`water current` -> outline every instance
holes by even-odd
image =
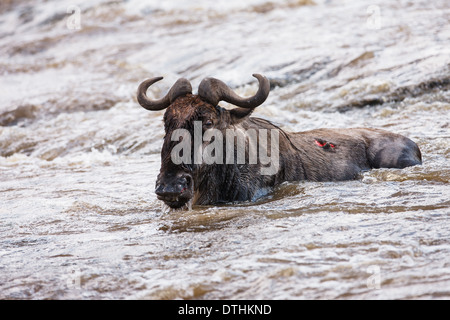
[[[25,0],[0,2],[0,299],[450,299],[450,3],[446,0],[427,1],[239,0],[189,1]],[[358,180],[343,182],[309,182],[285,183],[257,202],[217,206],[195,206],[190,210],[169,211],[156,197],[154,189],[159,167],[163,132],[162,111],[148,112],[136,104],[136,88],[143,79],[162,75],[165,79],[149,89],[149,97],[161,97],[180,76],[190,80],[195,92],[202,78],[212,76],[223,80],[242,96],[254,94],[258,86],[252,74],[261,72],[271,80],[271,96],[253,114],[272,121],[289,132],[321,128],[372,127],[400,133],[416,141],[422,151],[424,165],[402,169],[377,169],[362,173]]]

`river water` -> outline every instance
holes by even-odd
[[[450,299],[450,5],[447,0],[425,1],[241,0],[183,1],[22,0],[1,2],[0,17],[0,299]],[[138,84],[145,78],[164,75],[164,80],[152,86],[148,95],[159,98],[180,77],[189,78],[196,93],[199,82],[209,75],[223,80],[242,96],[253,94],[258,87],[252,73],[262,73],[271,80],[272,90],[268,99],[253,115],[271,120],[289,132],[324,127],[378,127],[408,136],[419,144],[423,155],[423,165],[404,169],[379,169],[363,173],[358,180],[346,182],[301,182],[284,184],[259,202],[222,206],[194,206],[191,210],[169,211],[153,194],[159,168],[163,133],[162,112],[147,112],[136,103],[135,95]]]

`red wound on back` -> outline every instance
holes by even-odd
[[[337,147],[333,144],[328,142],[326,142],[322,140],[315,140],[315,144],[320,147],[322,148],[326,148],[326,149],[330,148],[334,148]]]
[[[324,147],[326,144],[326,142],[321,142],[317,140],[315,140],[316,145],[318,145],[320,147]]]

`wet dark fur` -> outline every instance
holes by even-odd
[[[262,190],[269,189],[285,181],[298,181],[302,180],[319,181],[338,181],[356,179],[361,171],[373,168],[401,168],[421,164],[421,154],[417,145],[406,137],[382,130],[358,128],[348,129],[320,129],[295,133],[288,133],[266,120],[247,116],[247,111],[240,113],[241,109],[227,110],[218,106],[213,106],[194,95],[189,94],[176,100],[165,112],[164,119],[166,134],[161,154],[161,168],[156,187],[165,183],[180,172],[189,173],[193,178],[192,186],[184,194],[181,200],[168,204],[173,207],[179,207],[193,198],[193,204],[214,204],[226,202],[254,200]],[[205,123],[207,119],[213,120],[214,128],[224,131],[228,128],[238,127],[245,130],[262,128],[279,130],[279,171],[273,175],[260,175],[260,163],[252,165],[246,164],[174,165],[169,154],[176,143],[171,141],[171,135],[174,129],[184,128],[193,132],[193,121],[200,120]],[[317,140],[324,145],[319,146]]]

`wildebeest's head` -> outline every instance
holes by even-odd
[[[221,81],[213,78],[206,78],[199,85],[198,95],[193,95],[191,86],[188,80],[182,78],[177,81],[163,98],[156,100],[149,99],[146,94],[147,89],[163,77],[157,77],[143,81],[138,88],[138,103],[147,110],[160,110],[167,109],[164,115],[165,135],[161,155],[161,168],[157,179],[155,192],[158,198],[173,208],[179,208],[183,206],[193,198],[197,185],[198,170],[201,166],[194,161],[195,154],[193,138],[191,139],[192,153],[192,160],[175,164],[171,156],[173,148],[182,140],[173,141],[173,133],[178,129],[183,129],[190,134],[190,137],[184,137],[179,139],[189,138],[194,136],[194,123],[202,123],[202,133],[209,129],[217,129],[222,131],[231,126],[237,124],[247,118],[255,108],[263,103],[269,94],[270,86],[268,79],[261,75],[255,73],[253,76],[259,80],[259,89],[254,96],[246,98],[240,97]],[[225,101],[238,107],[228,111],[218,106],[219,101]]]

